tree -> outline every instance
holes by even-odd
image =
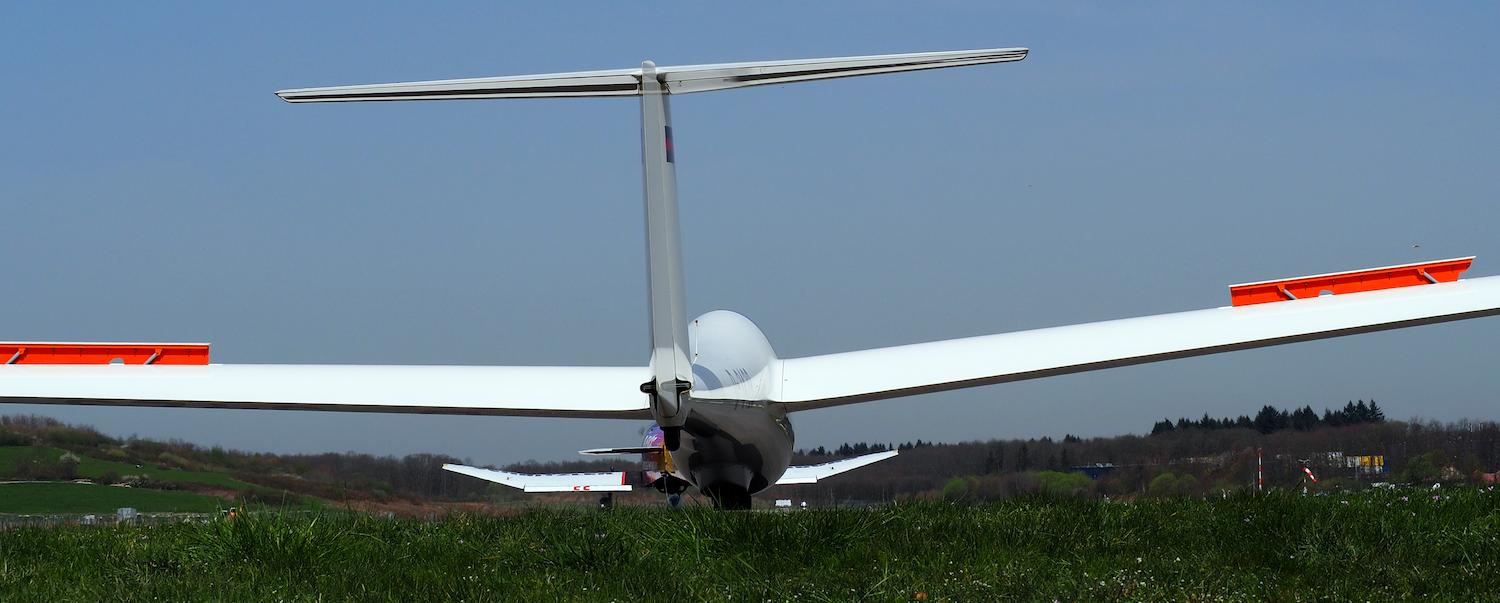
[[[1030,466],[1029,452],[1026,443],[1021,443],[1017,456],[1016,468],[1020,473],[1028,470]]]
[[[1371,399],[1368,409],[1370,418],[1370,422],[1379,423],[1385,422],[1386,417],[1382,409],[1379,408],[1374,399]]]
[[[1150,435],[1154,436],[1163,433],[1174,431],[1174,425],[1170,419],[1164,419],[1154,424]]]
[[[1305,406],[1298,409],[1291,414],[1291,427],[1298,431],[1310,431],[1319,427],[1321,422],[1317,414],[1312,410],[1310,406]]]
[[[1284,411],[1280,411],[1270,405],[1265,405],[1257,414],[1253,420],[1254,428],[1261,433],[1267,434],[1284,429],[1289,425],[1290,421],[1288,414]]]
[[[984,474],[998,473],[1003,470],[1003,447],[999,446],[989,446],[985,460],[984,469]]]
[[[1202,418],[1198,422],[1199,427],[1206,430],[1217,429],[1219,426],[1217,420],[1209,416],[1207,412],[1205,412]]]

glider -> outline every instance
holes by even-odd
[[[451,465],[446,469],[529,491],[611,491],[652,486],[674,497],[694,486],[724,509],[748,509],[753,494],[779,483],[809,483],[895,455],[889,452],[808,467],[790,467],[794,438],[789,414],[809,409],[1500,314],[1500,277],[1460,280],[1473,257],[1235,285],[1227,307],[782,360],[756,325],[739,314],[719,309],[690,320],[686,316],[669,98],[674,95],[835,78],[1019,61],[1028,56],[1025,48],[998,49],[666,67],[648,61],[633,69],[285,90],[276,94],[290,103],[572,97],[634,97],[639,98],[648,266],[650,357],[643,367],[555,367],[231,365],[210,364],[206,344],[0,343],[0,402],[645,419],[655,421],[645,446],[585,452],[642,455],[655,469],[632,475],[627,472],[533,475]]]

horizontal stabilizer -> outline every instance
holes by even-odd
[[[656,67],[655,73],[664,93],[678,94],[782,83],[1024,60],[1029,50],[1023,48],[996,49],[914,53],[828,58]],[[284,90],[275,93],[288,102],[338,102],[359,101],[633,96],[642,94],[643,68],[426,81]]]
[[[816,465],[788,467],[782,477],[775,484],[777,485],[812,484],[829,477],[897,456],[899,451],[891,450]]]
[[[667,91],[676,94],[824,79],[1017,61],[1024,59],[1029,51],[1024,48],[991,49],[917,53],[708,65],[701,65],[658,68],[658,73],[662,73]]]
[[[587,455],[618,455],[641,454],[645,455],[661,453],[663,448],[654,446],[642,446],[638,447],[604,448],[580,450],[578,454]]]
[[[627,473],[621,472],[545,474],[527,474],[493,470],[454,464],[445,464],[442,469],[519,489],[529,493],[558,492],[571,492],[632,491],[632,486],[627,484]]]

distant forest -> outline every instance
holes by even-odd
[[[1369,403],[1349,401],[1342,410],[1325,409],[1320,417],[1309,405],[1291,411],[1281,410],[1267,404],[1252,418],[1247,415],[1242,415],[1235,419],[1215,419],[1206,414],[1196,421],[1180,417],[1175,423],[1167,418],[1155,424],[1150,433],[1156,435],[1179,429],[1231,429],[1236,428],[1253,429],[1263,434],[1268,434],[1287,429],[1309,431],[1324,427],[1332,427],[1385,422],[1385,415],[1373,399]]]
[[[1151,427],[1150,434],[1084,438],[1075,436],[960,442],[857,442],[795,451],[794,463],[811,464],[895,448],[901,456],[812,485],[775,487],[764,498],[792,498],[820,503],[867,503],[918,498],[985,500],[1037,493],[1095,497],[1198,496],[1253,487],[1257,450],[1262,452],[1267,488],[1363,488],[1374,482],[1422,483],[1493,479],[1500,466],[1500,424],[1489,421],[1447,423],[1388,420],[1376,402],[1360,400],[1318,413],[1308,405],[1286,411],[1267,404],[1252,417],[1163,420]],[[463,461],[447,455],[423,454],[394,457],[352,453],[283,455],[236,451],[182,442],[111,438],[91,428],[66,425],[45,417],[0,417],[0,446],[63,450],[89,458],[222,473],[261,488],[336,501],[524,501],[536,499],[493,484],[443,471],[441,464]],[[639,464],[623,458],[541,463],[533,461],[509,465],[504,469],[529,472],[635,470]],[[12,467],[0,466],[0,478],[65,479],[77,476],[54,452],[50,461],[30,457]],[[1379,456],[1383,462],[1379,471],[1351,467],[1348,457]],[[1300,469],[1305,465],[1321,476],[1318,484],[1310,484]],[[170,484],[145,483],[143,487],[175,487]],[[573,500],[561,494],[550,501]]]

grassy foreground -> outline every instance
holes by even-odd
[[[299,517],[264,513],[208,523],[123,527],[30,528],[0,532],[0,600],[600,600],[912,600],[945,601],[1117,599],[1146,600],[1387,600],[1413,597],[1452,600],[1494,599],[1500,591],[1500,492],[1468,490],[1460,492],[1374,492],[1314,498],[1291,494],[1122,503],[1033,499],[977,506],[929,504],[790,512],[716,513],[701,509],[531,510],[507,517],[463,518],[426,522],[347,516]]]

